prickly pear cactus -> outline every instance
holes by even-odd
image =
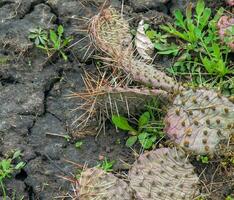
[[[134,54],[135,51],[131,42],[132,39],[128,22],[114,9],[110,7],[101,11],[100,13],[92,18],[90,23],[89,30],[90,36],[94,45],[106,55],[103,59],[104,62],[108,62],[113,63],[113,66],[122,70],[128,74],[130,74],[133,80],[140,82],[144,84],[149,85],[154,88],[158,88],[167,90],[171,92],[183,88],[173,80],[173,79],[165,74],[165,73],[158,70],[151,64],[148,64],[141,60],[136,58]]]
[[[128,22],[125,20],[123,18],[116,10],[110,7],[106,9],[104,9],[97,15],[96,15],[91,19],[89,27],[89,34],[93,43],[94,43],[97,48],[106,53],[111,57],[113,57],[117,56],[124,51],[128,51],[128,48],[131,52],[131,43],[132,37],[130,32],[130,28]]]
[[[198,194],[197,190],[198,178],[194,171],[193,167],[188,161],[184,153],[175,149],[163,148],[143,154],[140,156],[133,166],[129,173],[130,187],[134,189],[137,200],[150,200],[154,199],[161,200],[190,200],[197,196]]]
[[[174,102],[171,106],[165,119],[166,125],[165,131],[170,138],[185,149],[197,154],[213,154],[221,140],[226,140],[233,133],[234,105],[226,98],[219,95],[215,92],[202,89],[195,91],[188,89],[188,91],[173,79],[160,70],[156,69],[154,65],[145,62],[137,57],[130,40],[129,31],[130,33],[128,22],[116,11],[112,8],[106,8],[91,19],[89,31],[94,45],[107,56],[102,61],[113,64],[111,66],[125,72],[126,76],[134,81],[141,83],[141,87],[146,88],[148,95],[155,96],[154,92],[149,92],[158,89],[157,93],[165,92],[164,96],[177,95]],[[103,92],[103,98],[113,96],[115,100],[113,105],[110,100],[101,100],[105,104],[105,108],[111,108],[111,114],[114,106],[118,108],[118,92],[113,94]],[[123,96],[137,97],[136,92],[132,90],[128,96],[128,88],[123,87],[120,93],[121,98]],[[124,108],[117,114],[124,114],[125,109],[129,114],[128,104],[122,104],[119,108]],[[103,105],[93,104],[92,109],[97,105],[102,109]],[[116,85],[111,85],[113,91]],[[108,32],[107,27],[110,26],[111,28]],[[95,101],[97,99],[94,92]],[[146,94],[141,93],[141,97]]]
[[[234,134],[234,104],[228,100],[228,98],[224,97],[213,91],[204,89],[194,90],[191,89],[183,92],[175,98],[173,105],[168,111],[166,118],[165,117],[166,126],[165,130],[168,136],[178,144],[188,150],[190,150],[197,154],[213,154],[217,146],[221,140],[229,138],[230,134]]]
[[[107,173],[100,169],[96,168],[91,168],[83,171],[79,180],[78,189],[78,199],[81,200],[132,200],[132,195],[131,191],[128,186],[127,183],[111,174]]]

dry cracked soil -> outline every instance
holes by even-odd
[[[70,193],[72,189],[70,183],[60,176],[70,177],[76,173],[76,166],[64,160],[69,160],[83,165],[94,166],[99,162],[100,157],[106,157],[117,161],[113,169],[117,171],[125,170],[129,167],[125,163],[133,163],[134,155],[125,145],[126,133],[117,133],[113,126],[107,126],[105,134],[101,133],[95,138],[96,130],[91,130],[91,134],[79,139],[84,143],[79,150],[75,147],[76,124],[72,123],[83,113],[75,109],[81,101],[77,99],[73,99],[66,97],[73,92],[78,92],[84,89],[82,78],[84,68],[90,71],[95,70],[95,65],[90,56],[95,48],[89,46],[90,42],[86,32],[80,31],[87,27],[87,21],[100,10],[103,0],[0,0],[0,159],[17,149],[23,153],[22,159],[27,165],[20,171],[15,172],[12,178],[6,181],[7,195],[12,199],[12,194],[16,191],[16,199],[22,198],[32,200],[36,199],[47,200]],[[36,48],[28,38],[30,29],[40,27],[48,29],[56,28],[59,24],[63,24],[66,36],[73,36],[74,46],[68,50],[68,61],[66,62],[57,56],[48,59],[42,50]],[[124,5],[124,11],[129,18],[134,18],[131,22],[134,27],[142,16],[151,20],[156,25],[169,19],[172,11],[176,8],[184,9],[189,1],[183,0],[178,1],[172,0],[167,2],[160,0],[125,0]],[[119,10],[122,6],[120,0],[112,0],[111,4]],[[70,135],[70,140],[65,140],[64,135]]]

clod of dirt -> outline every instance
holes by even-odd
[[[11,198],[20,199],[29,199],[27,192],[25,183],[22,181],[18,180],[8,181],[10,180],[6,181],[5,186],[7,190],[7,193],[13,195],[15,196]]]
[[[185,13],[185,11],[188,6],[191,2],[194,3],[198,2],[196,1],[198,0],[172,0],[171,3],[170,11],[172,14],[175,10],[179,9],[177,10],[180,10]]]
[[[24,18],[10,21],[6,21],[2,23],[0,23],[0,45],[5,46],[17,52],[20,52],[25,51],[30,47],[32,46],[32,42],[28,39],[28,36],[30,32],[30,29],[39,27],[46,28],[51,28],[53,23],[56,19],[55,15],[51,13],[50,7],[44,4],[40,4],[35,6],[33,11],[30,13],[25,15]]]
[[[27,14],[28,14],[33,7],[38,4],[44,2],[44,0],[6,0],[2,0],[0,3],[1,12],[0,13],[0,18],[1,22],[10,21],[12,21],[16,19],[22,18]]]
[[[83,82],[82,81],[82,70],[77,67],[78,68],[72,68],[72,65],[67,65],[63,65],[64,69],[66,67],[70,69],[65,70],[62,74],[61,81],[57,82],[48,94],[48,96],[46,104],[47,110],[63,122],[67,130],[71,133],[76,130],[76,127],[77,123],[74,123],[76,119],[76,117],[81,115],[84,112],[78,111],[76,109],[81,101],[77,99],[71,98],[69,98],[69,95],[76,91],[81,91],[84,86]]]
[[[67,163],[59,161],[52,161],[45,157],[39,157],[38,155],[38,157],[28,162],[24,169],[28,175],[26,179],[25,178],[25,183],[30,187],[32,187],[36,199],[50,200],[61,195],[66,195],[70,188],[70,184],[65,180],[61,178],[58,178],[57,175],[68,175],[73,172],[74,174],[73,167]]]
[[[5,86],[1,92],[0,98],[1,104],[0,106],[1,110],[1,115],[9,113],[13,113],[28,114],[26,115],[33,114],[42,114],[44,110],[43,103],[44,99],[44,95],[43,91],[37,90],[36,91],[32,85],[17,84],[15,85],[10,85],[6,87]]]
[[[130,6],[132,6],[135,12],[142,12],[150,10],[154,10],[163,11],[165,14],[167,11],[167,9],[165,5],[169,0],[129,0]]]

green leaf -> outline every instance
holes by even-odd
[[[177,74],[173,68],[174,67],[169,67],[171,68],[166,68],[167,71],[173,75],[176,75]]]
[[[218,44],[214,43],[213,42],[212,47],[214,52],[213,52],[215,56],[217,59],[221,58],[220,48]]]
[[[34,39],[37,38],[38,35],[33,33],[29,33],[31,34],[27,37],[30,39]]]
[[[208,73],[213,74],[214,73],[213,69],[213,65],[214,63],[207,58],[209,57],[204,57],[203,59],[201,55],[201,59],[204,66]]]
[[[46,47],[41,45],[37,45],[37,47],[47,51],[49,49]]]
[[[64,29],[62,25],[59,25],[57,31],[59,36],[61,37],[64,31]]]
[[[52,30],[50,30],[50,40],[53,42],[55,50],[56,49],[58,49],[58,37],[56,33]]]
[[[177,55],[179,50],[177,49],[170,49],[172,50],[161,51],[157,53],[161,55],[166,55],[173,54],[175,57]]]
[[[129,124],[127,119],[126,118],[121,116],[113,115],[112,117],[112,121],[116,127],[117,127],[123,130],[130,131],[135,131]]]
[[[150,140],[153,142],[155,142],[157,140],[157,136],[153,136],[149,138],[151,139]]]
[[[168,26],[161,25],[160,28],[165,31],[184,40],[189,41],[189,39],[187,35],[183,32],[183,33],[178,31],[170,24],[168,24]]]
[[[153,40],[154,39],[156,35],[156,31],[152,30],[148,30],[150,31],[146,31],[146,35],[149,39]]]
[[[73,39],[72,37],[67,37],[69,38],[66,38],[63,40],[62,47],[64,47],[68,45]]]
[[[39,36],[40,43],[44,45],[46,44],[46,40],[44,38],[40,37]]]
[[[38,33],[38,29],[37,28],[33,28],[28,31],[31,33]]]
[[[132,147],[136,142],[138,137],[136,136],[131,136],[131,138],[130,136],[126,142],[126,146],[128,147]]]
[[[182,28],[185,29],[186,29],[185,23],[184,22],[184,18],[182,12],[179,10],[175,10],[174,15],[177,21],[176,25],[177,25]]]
[[[21,156],[21,152],[22,151],[18,150],[14,152],[16,153],[13,154],[12,160],[13,160]]]
[[[78,149],[80,149],[83,144],[83,142],[82,141],[78,141],[75,143],[75,147]]]
[[[205,8],[205,5],[204,0],[198,0],[196,7],[196,14],[199,16],[201,16]]]
[[[144,30],[147,31],[149,29],[150,25],[148,24],[144,24]]]
[[[200,22],[199,26],[200,30],[203,30],[206,25],[207,27],[208,23],[211,13],[211,9],[210,8],[206,8],[204,11],[203,15],[201,16],[200,20],[199,24]]]
[[[191,19],[189,20],[187,20],[187,25],[189,32],[187,33],[189,37],[188,36],[189,40],[188,41],[192,43],[195,42],[197,42],[195,41],[199,38],[196,38],[195,33],[195,25],[193,24],[193,20]]]
[[[206,156],[200,156],[200,159],[203,164],[208,164],[209,162],[209,158]]]
[[[226,66],[222,59],[219,59],[215,66],[216,71],[219,76],[223,77],[224,76],[230,72],[228,68],[226,68]]]
[[[146,125],[146,123],[147,125],[150,119],[150,113],[148,112],[144,112],[140,117],[138,123],[138,127],[141,128],[142,128],[142,126]]]
[[[34,42],[36,44],[34,45],[39,45],[40,43],[40,41],[38,37],[37,37]]]
[[[140,143],[144,149],[150,149],[152,147],[153,143],[151,139],[149,138],[149,134],[147,133],[143,133],[139,134],[138,138]]]
[[[200,28],[196,27],[195,27],[194,31],[196,36],[196,38],[198,38],[202,37],[201,34],[202,34]]]
[[[19,162],[15,167],[16,170],[22,169],[26,164],[23,162]]]
[[[69,60],[68,59],[66,55],[63,51],[60,51],[60,53],[62,56],[64,60],[65,61]]]
[[[213,19],[214,22],[216,23],[220,18],[223,14],[225,10],[222,6],[220,9],[219,7],[219,9],[216,13]]]

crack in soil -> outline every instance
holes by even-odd
[[[51,13],[55,15],[56,17],[55,24],[58,25],[60,24],[59,15],[59,13],[55,10],[57,9],[55,9],[47,2],[45,2],[45,6],[46,4],[50,9]]]
[[[46,2],[46,0],[37,0],[39,1],[32,2],[29,8],[19,19],[22,19],[27,15],[33,12],[35,7],[36,6],[40,4],[42,4]]]
[[[4,86],[12,84],[18,84],[19,82],[12,76],[6,77],[2,77],[4,76],[0,75],[0,82],[2,85],[3,86]]]
[[[44,106],[44,113],[39,117],[46,115],[44,114],[49,113],[47,110],[47,101],[50,91],[53,89],[54,85],[60,81],[62,77],[63,71],[63,69],[60,69],[58,72],[58,77],[56,79],[52,79],[50,83],[49,84],[48,90],[47,88],[44,92],[44,104],[43,102]]]
[[[2,1],[4,2],[0,2],[0,8],[1,8],[6,5],[13,4],[13,2],[9,1]]]

